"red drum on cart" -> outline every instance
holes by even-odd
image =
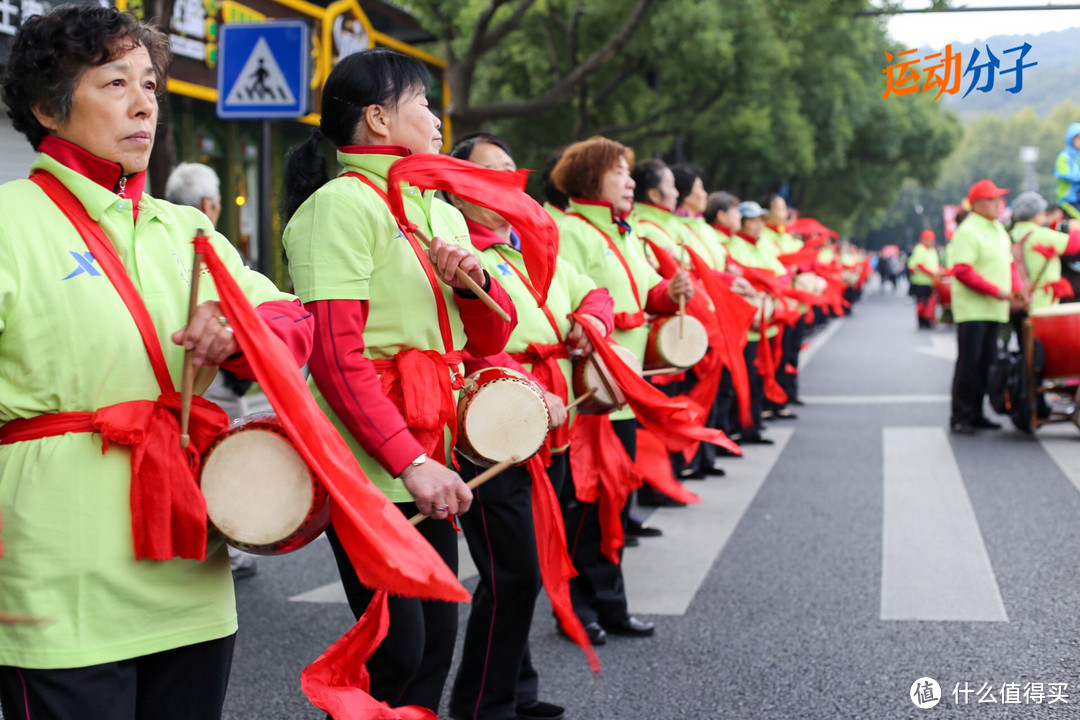
[[[1034,337],[1040,341],[1044,349],[1045,357],[1042,373],[1043,378],[1080,377],[1080,303],[1063,303],[1030,311],[1029,316]]]

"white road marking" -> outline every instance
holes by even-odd
[[[902,395],[801,395],[801,399],[808,404],[828,404],[851,405],[880,404],[910,404],[933,403],[950,403],[950,394],[904,394]]]
[[[958,350],[957,341],[954,333],[944,334],[935,333],[927,336],[930,341],[930,347],[920,347],[916,348],[916,352],[952,362],[956,362]]]
[[[1077,489],[1080,490],[1080,431],[1072,422],[1044,426],[1036,431],[1036,436],[1043,448]]]
[[[944,427],[888,427],[883,429],[884,482],[883,547],[880,618],[884,620],[933,621],[1009,621],[971,503]]]
[[[347,604],[347,598],[342,584],[339,579],[334,581],[288,598],[291,602],[332,603]],[[459,539],[459,569],[458,576],[460,580],[465,581],[477,575],[477,571],[468,550],[463,534]]]
[[[835,318],[829,322],[825,329],[811,339],[809,347],[799,353],[799,368],[802,372],[812,360],[817,353],[847,321],[843,318]]]
[[[776,443],[771,446],[744,446],[745,457],[723,465],[727,473],[725,477],[692,484],[689,488],[701,497],[701,503],[678,508],[660,508],[648,519],[648,523],[664,530],[661,537],[644,539],[640,546],[626,551],[622,562],[630,609],[634,613],[669,615],[684,615],[703,581],[795,430],[787,428],[770,428],[768,434]]]

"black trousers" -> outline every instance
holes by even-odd
[[[762,412],[765,404],[764,387],[764,382],[755,365],[758,349],[758,341],[748,341],[744,349],[744,357],[749,381],[750,397],[750,411],[752,422],[752,427],[742,427],[742,434],[744,438],[760,437],[763,430]]]
[[[706,427],[729,433],[731,426],[731,412],[735,397],[733,384],[729,371],[725,368],[721,368],[721,379],[712,406],[709,411],[706,422]],[[720,454],[719,448],[711,443],[701,442],[693,460],[693,464],[699,471],[712,468]]]
[[[235,642],[236,635],[126,660],[70,669],[31,669],[0,666],[0,701],[4,717],[13,720],[214,720],[221,718]]]
[[[984,321],[957,322],[958,354],[952,386],[951,423],[972,423],[983,416],[983,404],[987,389],[988,373],[996,352],[996,346],[1002,323]]]
[[[524,465],[506,470],[494,479],[474,490],[474,501],[469,511],[458,519],[479,575],[466,628],[461,662],[451,695],[450,706],[452,715],[477,720],[514,720],[517,707],[534,705],[538,699],[538,675],[531,663],[528,641],[536,598],[541,586],[531,502],[531,478]],[[567,453],[553,456],[548,472],[555,487],[560,487],[568,465]],[[462,479],[474,478],[479,471],[473,464],[463,460],[461,470]]]
[[[389,596],[388,597],[389,625],[387,636],[366,664],[370,675],[370,695],[392,706],[415,705],[426,707],[437,713],[443,690],[451,666],[458,625],[458,611],[456,603]],[[357,619],[364,613],[375,592],[361,584],[346,553],[331,526],[327,532],[351,609]],[[458,569],[457,538],[453,525],[446,520],[427,520],[415,526],[456,575]],[[395,504],[409,518],[419,511],[414,502]]]
[[[561,501],[567,535],[568,550],[572,561],[579,574],[570,580],[571,599],[575,612],[584,624],[599,622],[603,625],[621,624],[629,617],[621,566],[612,564],[600,551],[601,532],[596,503],[582,503],[576,499],[572,471],[565,483]],[[613,429],[632,460],[636,455],[636,419],[612,421]],[[628,512],[623,509],[624,528]]]
[[[798,377],[799,357],[805,333],[806,323],[804,318],[800,318],[794,326],[785,327],[782,342],[781,366],[777,374],[777,380],[787,395],[789,402],[798,399]],[[788,372],[789,365],[796,372]]]

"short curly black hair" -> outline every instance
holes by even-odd
[[[93,3],[68,3],[55,7],[45,14],[33,16],[22,24],[14,40],[2,85],[3,100],[14,129],[24,133],[36,151],[47,132],[31,111],[36,106],[45,113],[66,121],[70,115],[74,89],[80,76],[87,68],[111,62],[133,48],[146,47],[158,78],[159,93],[163,92],[171,54],[168,36],[161,31],[129,14]]]

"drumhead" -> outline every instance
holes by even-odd
[[[687,315],[682,319],[683,327],[680,338],[680,319],[676,316],[665,321],[657,330],[657,349],[662,358],[672,366],[683,368],[691,367],[703,358],[708,349],[708,336],[704,325],[694,317]]]
[[[236,431],[222,439],[205,458],[201,475],[201,487],[206,500],[209,520],[222,535],[235,542],[253,545],[269,545],[285,539],[300,528],[311,509],[314,491],[309,470],[294,446],[282,435],[265,427],[253,427]]]
[[[524,382],[509,377],[485,383],[477,392],[470,402],[463,427],[458,432],[464,432],[475,452],[492,463],[508,460],[515,456],[523,460],[532,456],[541,448],[547,436],[549,424],[548,410],[544,401],[537,391]]]
[[[1042,317],[1051,317],[1080,314],[1080,303],[1061,303],[1040,308],[1033,309],[1029,311],[1029,317],[1033,318]]]

